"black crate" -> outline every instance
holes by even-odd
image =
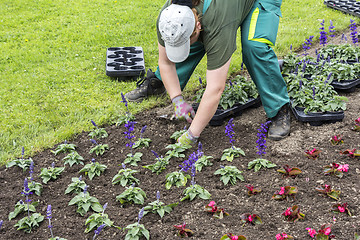
[[[360,86],[360,79],[355,79],[353,80],[349,80],[335,81],[337,80],[332,81],[330,85],[332,85],[333,86],[335,90],[345,92],[354,92],[358,86],[359,88]]]
[[[124,78],[135,78],[143,76],[145,73],[144,57],[142,47],[112,47],[107,49],[106,62],[106,75],[111,77]]]
[[[360,17],[360,3],[353,0],[324,0],[324,4],[331,8],[342,11],[342,12],[353,15],[359,17]]]

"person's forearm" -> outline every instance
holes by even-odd
[[[170,97],[170,99],[172,99],[177,96],[181,95],[181,90],[179,80],[176,71],[175,63],[171,62],[166,56],[165,48],[159,44],[158,43],[159,47],[159,62],[158,62],[162,81]]]

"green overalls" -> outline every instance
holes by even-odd
[[[275,45],[279,22],[279,18],[281,15],[280,7],[283,0],[256,0],[252,8],[241,24],[241,39],[243,60],[252,79],[256,85],[265,111],[268,118],[274,117],[283,105],[289,102],[286,84],[281,74],[277,57],[272,48]],[[176,70],[179,78],[181,89],[185,87],[196,67],[206,52],[203,44],[199,41],[191,45],[190,53],[188,58],[184,62],[176,63]],[[203,15],[210,1],[205,0],[204,4]],[[157,78],[161,79],[159,67],[155,73]]]

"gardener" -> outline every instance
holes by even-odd
[[[290,124],[289,99],[285,82],[281,75],[277,58],[272,48],[275,43],[279,23],[281,0],[172,0],[168,0],[163,7],[157,21],[157,25],[159,56],[159,66],[155,73],[149,70],[146,78],[142,79],[137,88],[125,95],[129,101],[140,101],[148,96],[161,94],[167,91],[175,108],[175,116],[179,119],[184,118],[191,124],[188,130],[179,138],[178,142],[191,144],[196,142],[201,133],[213,116],[218,106],[221,95],[225,87],[231,57],[236,49],[236,37],[238,28],[241,27],[242,52],[245,65],[257,87],[267,116],[272,121],[268,133],[268,139],[279,140],[287,136],[290,131]],[[181,94],[191,75],[206,52],[207,56],[207,71],[206,75],[207,85],[196,114],[191,106],[183,98]]]

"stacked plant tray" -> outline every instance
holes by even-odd
[[[143,51],[141,47],[112,47],[107,49],[106,60],[106,75],[111,77],[124,78],[135,78],[143,76],[145,73],[145,69]]]
[[[360,2],[358,2],[355,0],[325,0],[324,3],[326,5],[331,8],[342,11],[345,13],[347,13],[355,16],[360,17]]]

